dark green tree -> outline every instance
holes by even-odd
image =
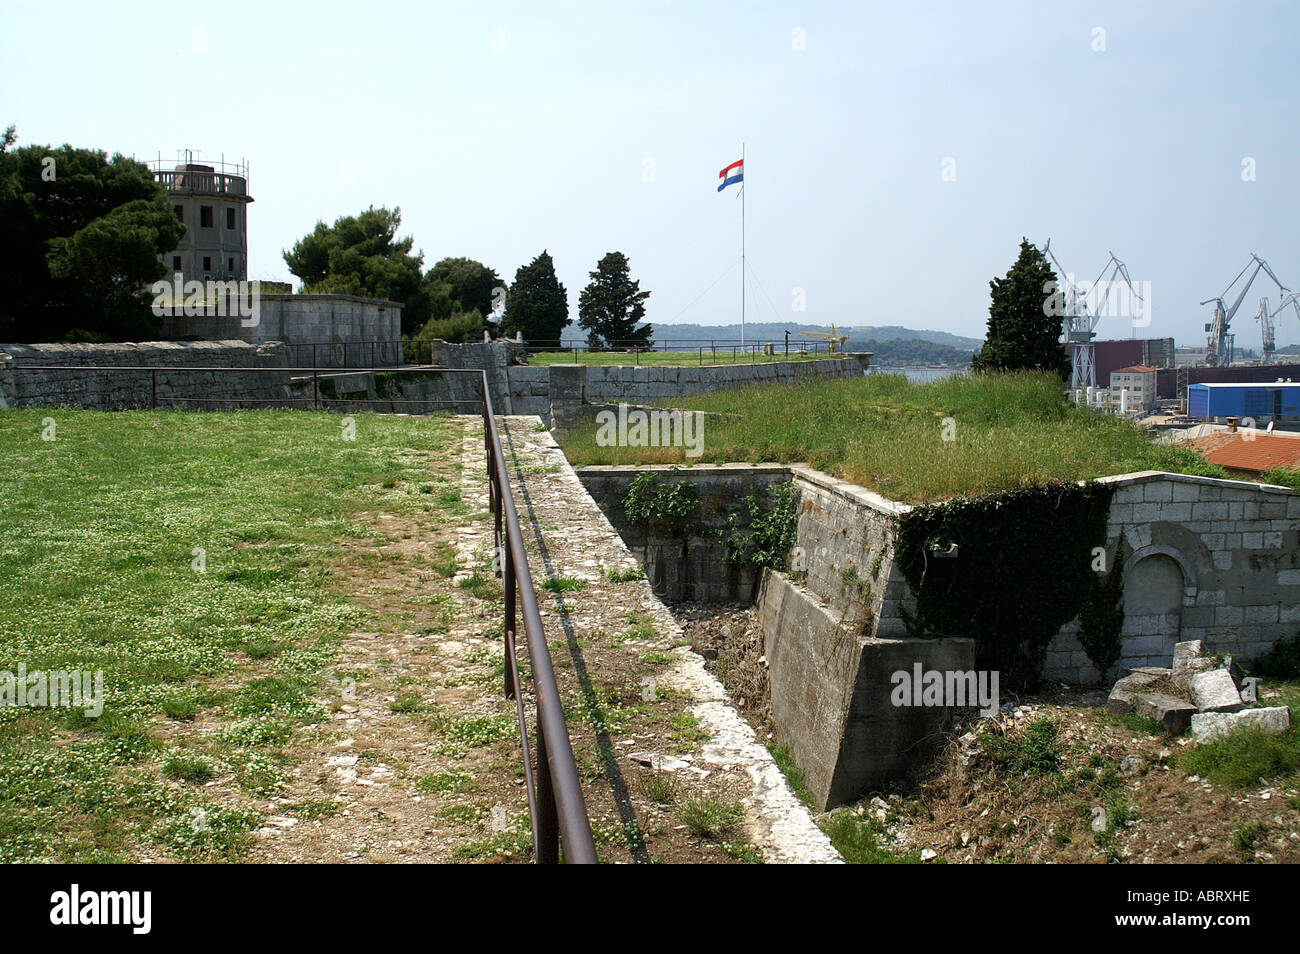
[[[986,341],[973,358],[972,367],[975,372],[988,371],[1042,370],[1057,374],[1064,382],[1070,374],[1069,359],[1059,343],[1063,312],[1062,293],[1057,277],[1043,252],[1023,238],[1019,257],[1005,277],[990,281],[991,300]]]
[[[639,290],[639,281],[631,279],[628,259],[622,252],[608,252],[598,263],[596,270],[589,273],[590,282],[579,296],[579,326],[588,332],[588,347],[594,350],[609,347],[647,347],[651,345],[652,326],[638,327],[645,314],[645,302],[651,292]]]
[[[426,283],[447,286],[452,301],[456,306],[456,310],[466,313],[476,309],[484,317],[492,312],[497,294],[496,289],[504,287],[504,283],[495,271],[482,263],[465,257],[449,257],[441,260],[432,267],[426,275]]]
[[[569,325],[567,292],[556,276],[551,256],[545,250],[530,263],[517,269],[513,283],[507,293],[505,314],[502,323],[502,333],[511,336],[521,331],[526,340],[538,343],[559,342],[564,328]]]
[[[290,271],[302,280],[304,293],[334,293],[386,299],[403,303],[402,333],[410,334],[422,327],[432,315],[431,302],[422,274],[423,252],[412,254],[412,237],[396,238],[401,219],[400,209],[376,208],[372,206],[358,215],[339,217],[331,227],[319,221],[314,230],[282,255]]]
[[[167,273],[161,256],[175,247],[185,232],[163,190],[144,163],[96,150],[32,145],[13,149],[17,134],[10,125],[0,143],[0,311],[0,339],[26,341],[145,339],[157,336],[162,319],[152,314],[149,286]]]

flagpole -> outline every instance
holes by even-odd
[[[745,341],[745,209],[744,193],[746,180],[742,178],[741,191],[742,210],[741,225],[742,252],[741,257],[741,276],[742,294],[741,298],[742,310],[741,332],[740,341],[742,353]],[[744,170],[744,145],[742,141],[742,175]]]

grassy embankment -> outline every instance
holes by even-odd
[[[1056,380],[1039,374],[956,376],[925,384],[911,384],[903,375],[875,375],[843,380],[752,387],[676,398],[664,404],[716,414],[705,419],[702,462],[750,461],[803,462],[894,499],[912,503],[988,493],[1055,481],[1078,480],[1148,469],[1227,477],[1227,473],[1189,449],[1151,443],[1144,432],[1131,423],[1068,405]],[[573,464],[692,463],[680,447],[598,447],[594,422],[563,439],[564,451]]]

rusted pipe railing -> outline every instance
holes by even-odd
[[[597,859],[592,834],[538,606],[500,439],[486,373],[480,372],[483,384],[485,447],[487,455],[497,561],[502,574],[505,594],[504,652],[505,656],[505,692],[514,698],[524,754],[525,775],[537,863],[559,862],[561,846],[567,863],[595,863]],[[515,660],[517,609],[522,618],[532,672],[537,714],[535,775],[529,758],[527,725]]]

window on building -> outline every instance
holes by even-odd
[[[200,206],[200,226],[203,228],[209,228],[213,227],[213,206]]]
[[[210,272],[211,270],[211,258],[206,256],[203,259],[203,269],[205,273]]]
[[[235,270],[235,261],[232,256],[231,258],[228,258],[228,270],[232,275]]]
[[[178,205],[174,205],[174,212],[177,218],[183,223],[184,221],[184,210],[182,205],[176,204]]]
[[[236,229],[236,209],[232,207],[226,209],[226,229]]]
[[[173,256],[172,261],[172,267],[174,272],[180,272],[183,270],[182,265],[182,260],[180,256]]]

